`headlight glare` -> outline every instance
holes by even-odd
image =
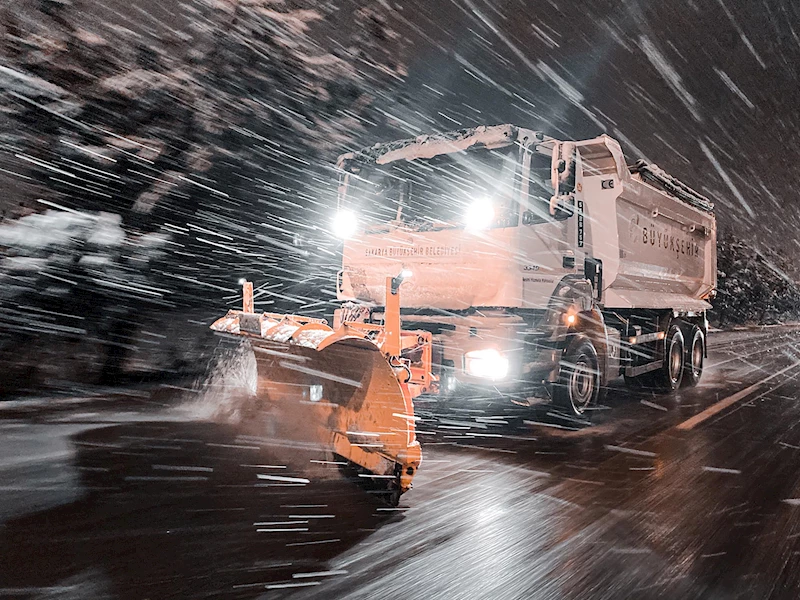
[[[476,231],[487,229],[492,225],[495,215],[495,211],[491,200],[487,198],[482,198],[474,201],[467,209],[465,216],[465,223],[467,230]]]
[[[493,380],[503,379],[508,375],[509,367],[508,359],[501,355],[499,351],[490,348],[481,350],[470,351],[465,354],[465,369],[468,375]]]
[[[342,209],[337,212],[332,222],[332,231],[335,236],[341,239],[346,240],[355,235],[358,226],[356,214],[352,210]]]

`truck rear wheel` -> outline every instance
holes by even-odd
[[[705,337],[701,329],[697,326],[693,326],[689,338],[689,343],[686,349],[686,354],[684,364],[684,373],[682,385],[686,387],[692,387],[698,384],[703,372],[704,367],[705,347]]]
[[[677,324],[672,324],[668,329],[663,350],[663,364],[659,369],[653,372],[655,385],[660,391],[671,392],[679,388],[681,384],[684,374],[685,354],[685,347],[683,334]]]
[[[575,336],[568,345],[562,359],[561,368],[558,382],[554,385],[553,398],[555,403],[576,416],[582,416],[588,408],[596,402],[600,389],[599,364],[597,353],[593,345],[589,339],[583,336]]]

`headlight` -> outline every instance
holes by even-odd
[[[351,210],[344,209],[339,211],[338,211],[332,222],[332,231],[335,236],[344,240],[351,238],[357,232],[357,215]]]
[[[483,350],[470,351],[465,354],[465,369],[468,375],[477,377],[495,380],[504,378],[508,375],[509,365],[508,359],[504,358],[496,349],[485,349]]]
[[[484,198],[475,201],[469,206],[465,215],[465,225],[468,230],[481,230],[489,228],[494,221],[495,213],[491,200]]]

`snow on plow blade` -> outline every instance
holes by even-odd
[[[279,314],[231,311],[226,315],[210,327],[216,331],[245,337],[251,342],[256,358],[258,377],[256,402],[270,415],[270,434],[281,440],[332,453],[347,460],[384,492],[389,503],[396,504],[400,495],[411,487],[411,481],[421,462],[421,450],[415,435],[413,397],[426,390],[431,379],[429,364],[424,374],[406,360],[386,353],[386,330],[384,326],[345,322],[334,331],[322,320]],[[414,332],[415,349],[422,343],[430,347],[430,333]],[[247,286],[245,292],[245,309],[249,308]],[[409,339],[412,332],[401,332]]]

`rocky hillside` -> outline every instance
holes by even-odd
[[[757,249],[753,245],[727,235],[718,241],[718,293],[710,319],[716,326],[725,327],[740,324],[769,324],[800,319],[800,288],[794,278],[795,268],[788,259],[766,248]]]

